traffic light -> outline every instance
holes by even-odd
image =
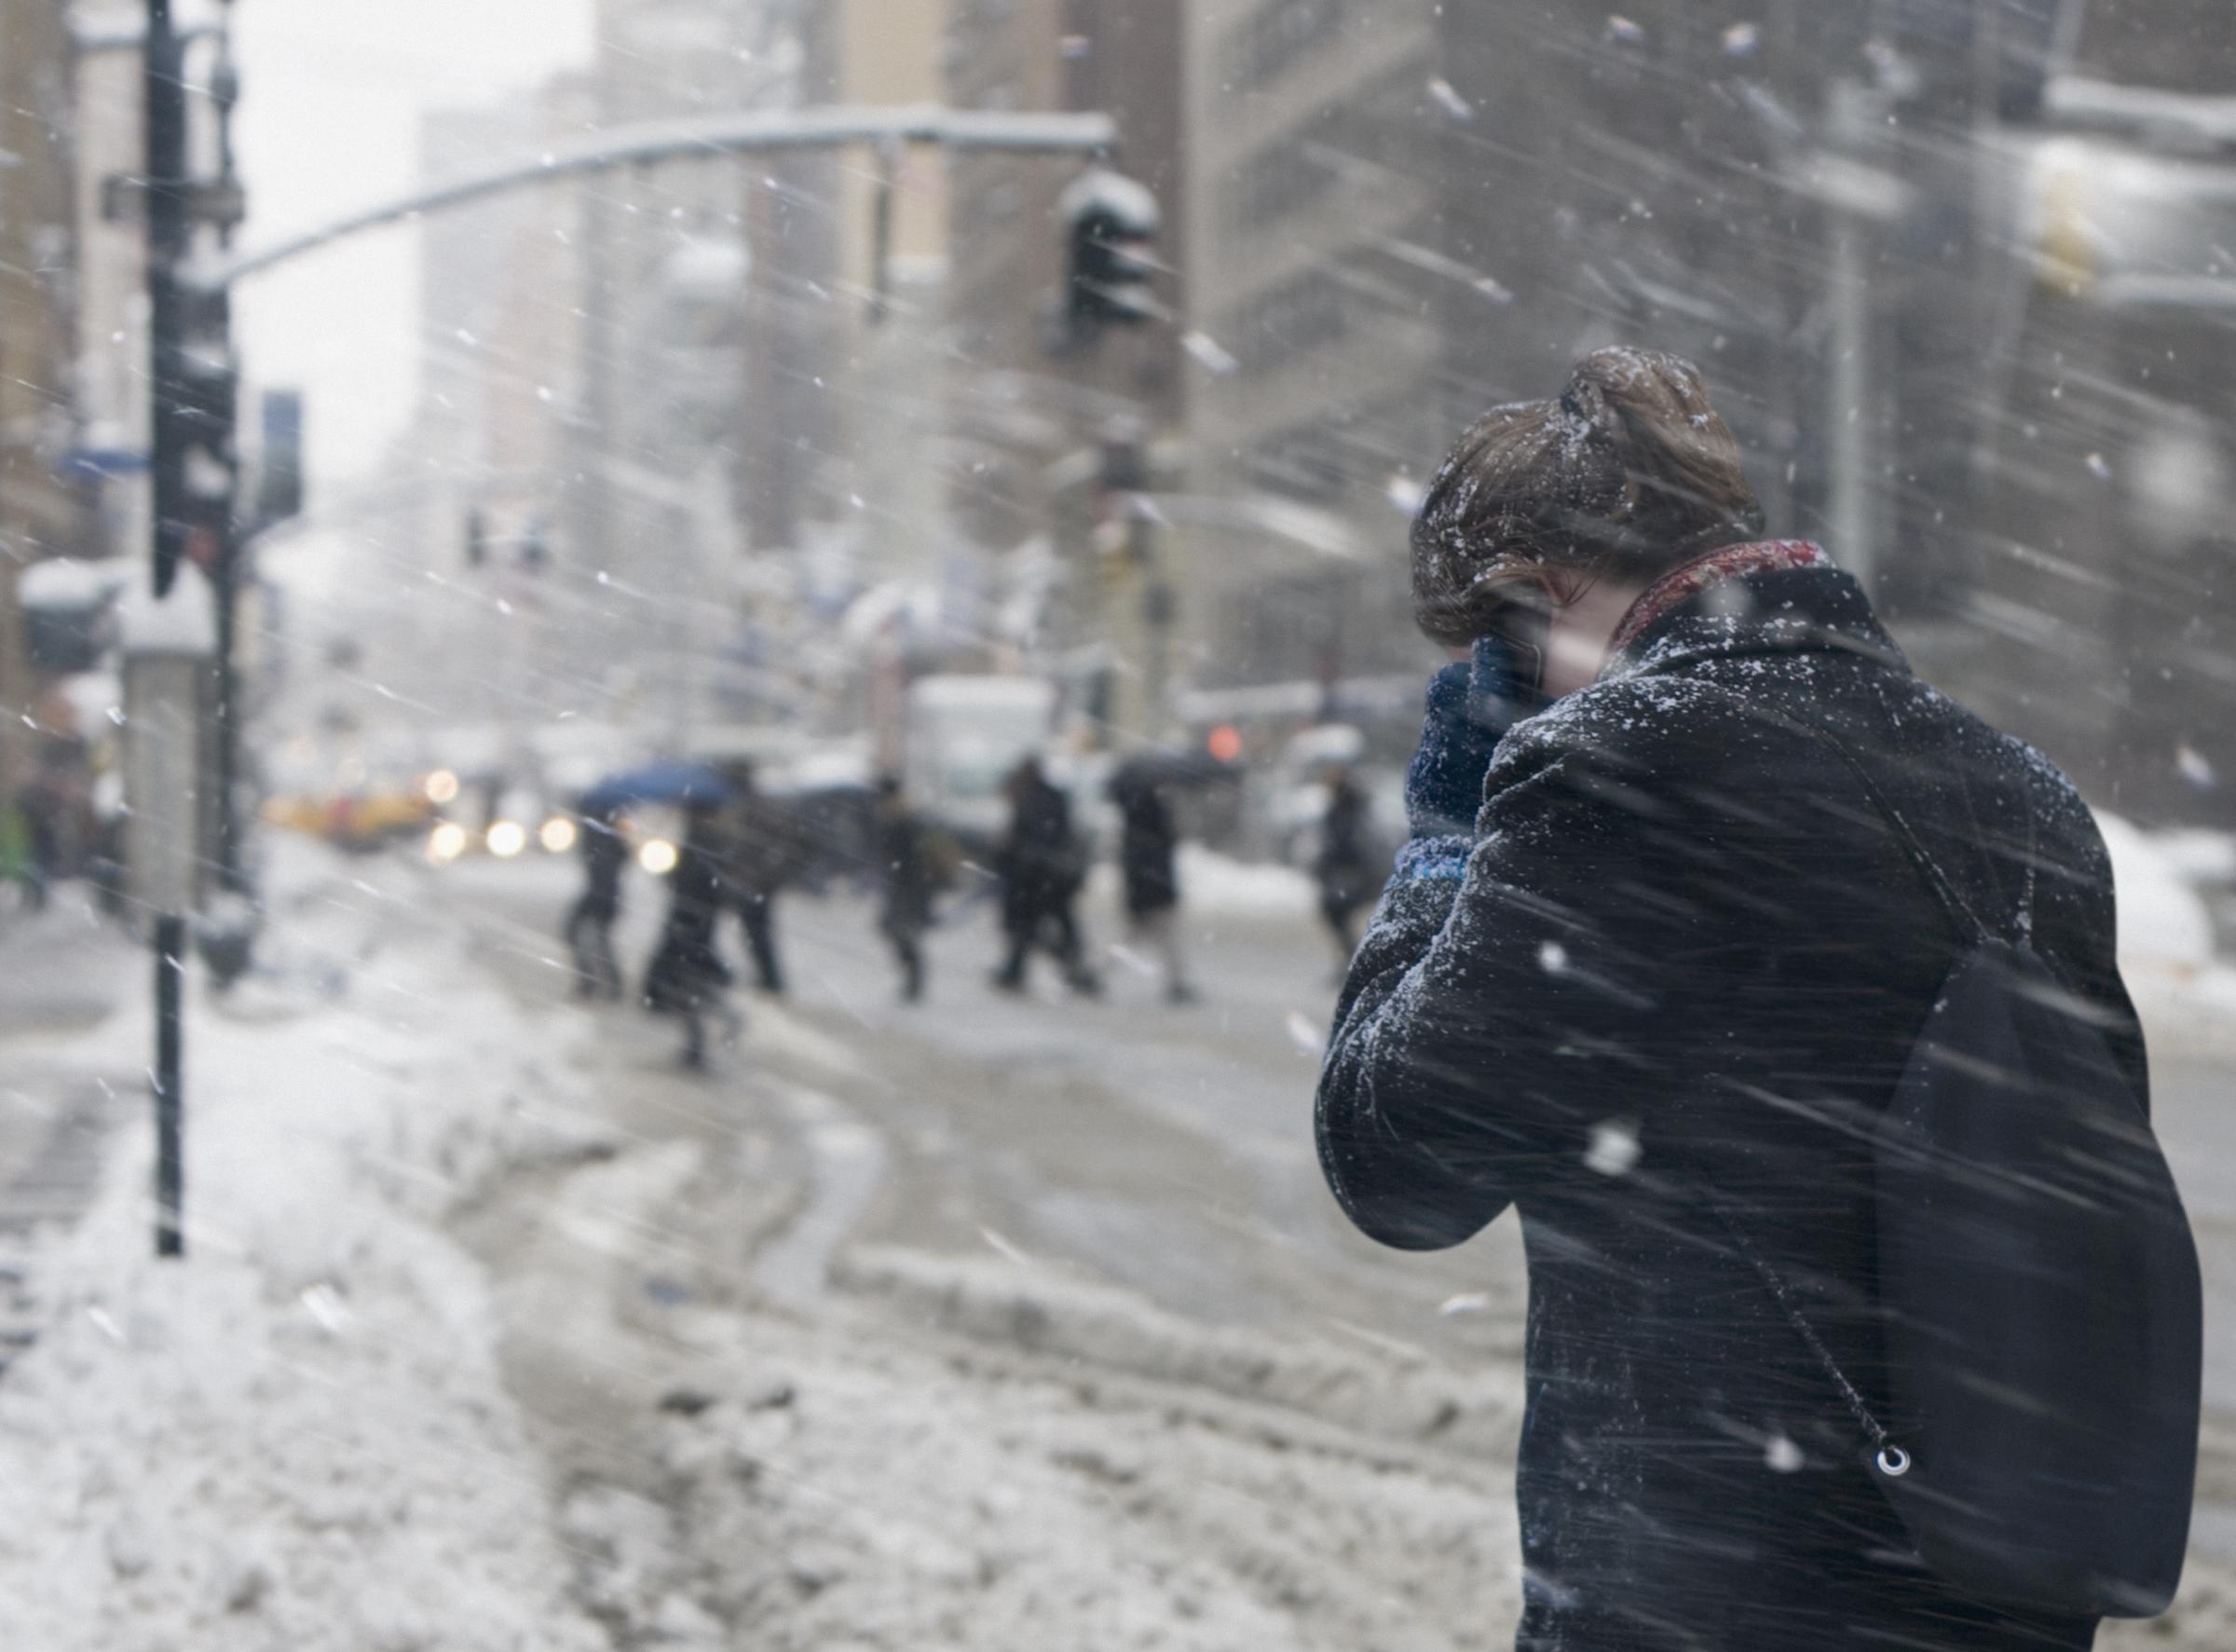
[[[1154,195],[1145,185],[1106,168],[1096,168],[1077,178],[1059,198],[1058,212],[1066,229],[1069,264],[1065,309],[1075,330],[1084,332],[1112,324],[1135,326],[1162,313],[1150,289],[1156,266],[1149,247],[1161,226],[1161,212]]]
[[[183,487],[178,517],[183,528],[174,542],[186,559],[212,574],[230,539],[236,476],[237,374],[228,349],[189,347],[181,356],[171,418]]]

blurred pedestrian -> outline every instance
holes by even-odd
[[[880,880],[879,929],[893,949],[902,977],[902,998],[910,1003],[920,1001],[927,987],[923,938],[933,922],[934,898],[945,881],[933,828],[909,807],[899,779],[890,775],[879,778],[876,790],[875,849]]]
[[[725,826],[718,807],[700,801],[688,806],[686,836],[670,874],[670,904],[660,944],[646,976],[645,1003],[654,1013],[677,1015],[684,1024],[683,1065],[694,1071],[705,1066],[705,1018],[711,1014],[722,1026],[725,1043],[736,1038],[743,1021],[727,995],[734,977],[717,949],[716,926],[727,895],[720,873]]]
[[[1121,769],[1112,780],[1109,795],[1119,811],[1121,825],[1120,854],[1124,904],[1132,935],[1156,952],[1164,967],[1166,998],[1175,1004],[1194,1002],[1197,994],[1188,976],[1181,934],[1177,853],[1179,838],[1175,813],[1161,777],[1140,770]]]
[[[1088,964],[1074,906],[1087,873],[1087,850],[1073,826],[1069,798],[1047,780],[1037,758],[1028,757],[1009,775],[1003,787],[1011,805],[1010,823],[996,853],[996,870],[1002,884],[1002,917],[1008,948],[1006,959],[992,979],[996,988],[1012,992],[1024,991],[1029,956],[1036,949],[1046,949],[1057,963],[1067,985],[1077,994],[1093,997],[1101,991],[1100,979]]]
[[[585,889],[570,909],[564,929],[577,973],[577,998],[619,1000],[622,994],[622,974],[613,946],[612,930],[620,915],[622,881],[630,853],[618,809],[608,809],[582,816],[578,842],[585,875]]]
[[[1972,1550],[2034,1542],[2083,1506],[2117,1535],[2120,1509],[2188,1512],[2188,1484],[2154,1483],[2159,1455],[2093,1477],[2090,1440],[2163,1414],[2194,1449],[2181,1351],[2127,1342],[2120,1313],[2141,1228],[2106,1243],[2088,1266],[2025,1273],[2018,1312],[1983,1290],[1947,1292],[1974,1322],[1906,1366],[1892,1362],[1921,1300],[1885,1301],[1888,1228],[1930,1213],[1887,1203],[1887,1181],[1934,1167],[1880,1145],[1896,1096],[1970,1083],[1994,1100],[1964,1127],[1993,1136],[1995,1112],[2051,1128],[2079,1085],[2108,1084],[2127,1121],[2044,1171],[2036,1213],[2011,1165],[1961,1158],[1975,1239],[1925,1258],[1943,1279],[2076,1223],[2124,1220],[2148,1101],[2141,1031],[2116,964],[2110,864],[2089,811],[2061,773],[1916,678],[1856,581],[1807,541],[1768,540],[1735,442],[1692,366],[1655,351],[1602,350],[1582,359],[1560,400],[1495,408],[1469,430],[1430,485],[1413,533],[1413,594],[1422,629],[1466,657],[1437,676],[1407,793],[1414,830],[1343,990],[1316,1099],[1322,1167],[1342,1208],[1367,1235],[1409,1250],[1455,1246],[1516,1205],[1529,1257],[1528,1404],[1518,1461],[1525,1648],[1888,1646],[2078,1652],[2093,1644],[2099,1599],[2147,1612],[2158,1594],[2080,1563],[2035,1572],[2023,1604],[1963,1568]],[[1982,958],[1992,973],[1968,978],[2035,1035],[1926,1060],[1919,1031]],[[1972,1367],[2005,1326],[2041,1338],[2033,1377]],[[1921,1380],[1986,1428],[1905,1433]],[[1989,1471],[2022,1495],[1970,1499],[1983,1431],[2008,1452]],[[2104,1399],[2075,1406],[2061,1373],[2077,1369]],[[2054,1073],[2027,1072],[2028,1046],[2060,1044]],[[2046,1307],[2058,1286],[2094,1294],[2069,1311]],[[1937,1549],[1916,1532],[1962,1530]]]
[[[758,990],[772,996],[783,994],[785,983],[779,953],[775,906],[779,892],[800,874],[808,858],[806,839],[799,821],[782,800],[769,796],[759,788],[757,767],[749,761],[725,765],[721,771],[731,791],[724,821],[723,870],[728,897],[738,915],[745,935]]]
[[[1377,894],[1381,881],[1372,846],[1369,799],[1346,766],[1333,766],[1325,776],[1328,798],[1313,869],[1318,891],[1320,911],[1332,935],[1336,946],[1338,972],[1347,968],[1359,942],[1359,913]]]
[[[15,802],[22,837],[20,877],[25,904],[34,911],[45,908],[50,888],[61,871],[63,802],[58,791],[43,773],[21,786]]]

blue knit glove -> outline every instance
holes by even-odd
[[[1484,782],[1494,749],[1508,728],[1534,710],[1532,694],[1520,679],[1512,649],[1499,637],[1483,637],[1475,643],[1470,662],[1449,664],[1429,680],[1423,736],[1408,771],[1405,793],[1409,820],[1415,839],[1471,833],[1483,799]]]

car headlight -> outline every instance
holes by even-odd
[[[508,859],[518,855],[525,847],[527,840],[526,829],[515,821],[501,820],[493,824],[487,830],[485,841],[489,852],[498,858]]]
[[[664,876],[673,871],[677,864],[679,857],[676,846],[667,840],[655,838],[646,840],[640,847],[637,853],[638,864],[646,871],[655,876]]]
[[[577,844],[579,834],[575,823],[563,815],[553,815],[543,824],[539,834],[540,844],[547,852],[556,854],[567,853]]]
[[[427,854],[430,862],[440,865],[454,861],[466,851],[469,840],[465,828],[454,822],[440,823],[430,833],[427,844]]]

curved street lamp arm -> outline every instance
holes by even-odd
[[[387,201],[285,239],[208,266],[193,278],[194,284],[212,292],[353,234],[523,186],[664,159],[813,147],[931,143],[952,149],[1088,155],[1105,153],[1116,140],[1115,122],[1102,114],[1024,114],[916,105],[893,107],[824,107],[784,111],[756,111],[629,126]]]

